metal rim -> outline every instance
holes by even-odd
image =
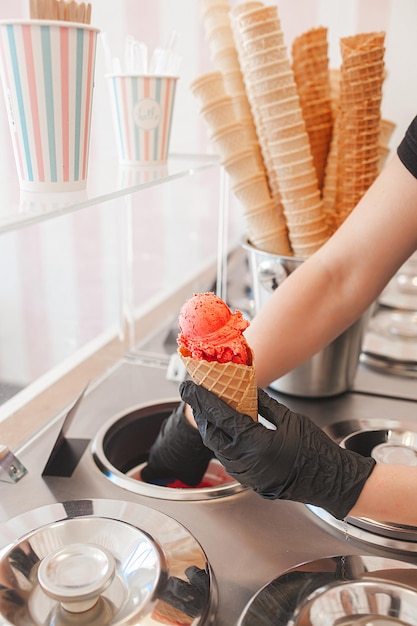
[[[303,563],[286,571],[259,590],[246,606],[237,626],[284,626],[301,623],[311,626],[328,626],[362,624],[417,624],[417,569],[415,565],[383,557],[350,555],[330,557]],[[367,621],[360,621],[361,616],[372,618]],[[384,599],[378,603],[378,594]],[[363,603],[363,599],[371,601]]]
[[[145,403],[118,414],[103,425],[94,438],[91,444],[91,451],[94,462],[107,479],[124,489],[137,494],[160,499],[181,501],[208,500],[232,495],[248,489],[236,481],[210,487],[201,487],[182,489],[177,489],[141,482],[121,471],[109,461],[104,448],[104,442],[109,429],[122,420],[133,413],[147,415],[161,407],[170,411],[179,404],[177,398],[155,403]]]

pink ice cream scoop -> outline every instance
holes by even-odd
[[[224,363],[231,362],[246,365],[251,365],[251,352],[242,332],[249,326],[249,322],[244,319],[240,311],[232,312],[225,302],[212,292],[196,294],[182,306],[179,316],[179,324],[180,332],[177,341],[183,356],[190,356],[195,359]]]

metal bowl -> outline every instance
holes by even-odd
[[[368,430],[364,430],[353,433],[343,439],[340,443],[341,446],[365,456],[371,456],[378,462],[392,464],[413,466],[417,465],[417,432],[399,427],[388,429],[384,428]]]
[[[278,392],[299,397],[331,397],[344,393],[353,385],[361,352],[362,342],[369,316],[367,311],[364,315],[327,346],[305,362],[270,384],[271,387]],[[248,255],[251,272],[255,314],[261,310],[274,291],[282,284],[285,279],[305,261],[302,259],[277,255],[265,252],[254,247],[249,242],[245,241],[243,247]]]
[[[107,422],[99,431],[92,441],[92,453],[94,461],[105,477],[124,489],[134,493],[156,498],[174,500],[203,500],[224,497],[240,492],[245,489],[241,484],[231,478],[217,460],[211,461],[202,482],[205,486],[175,488],[147,483],[142,481],[140,477],[140,470],[146,462],[150,449],[158,434],[163,422],[179,404],[178,399],[157,403],[141,405],[127,412],[116,416]]]

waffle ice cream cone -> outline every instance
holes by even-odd
[[[247,343],[243,334],[249,324],[240,311],[232,312],[226,303],[213,292],[197,293],[182,305],[179,316],[178,353],[188,372],[194,382],[215,394],[235,410],[249,415],[254,421],[258,420],[257,401],[257,388],[253,352]]]
[[[236,411],[247,414],[256,421],[258,420],[256,375],[254,365],[250,366],[231,363],[220,363],[194,359],[191,357],[183,356],[180,347],[178,350],[180,357],[193,381],[197,384],[202,386],[223,400]]]
[[[310,30],[296,38],[292,45],[293,69],[299,95],[301,107],[309,139],[320,190],[323,186],[325,169],[330,146],[333,124],[333,118],[327,44],[327,28],[319,27]]]

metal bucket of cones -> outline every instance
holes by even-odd
[[[301,397],[331,397],[345,392],[352,386],[356,373],[362,346],[363,337],[369,317],[369,311],[325,348],[301,365],[272,383],[271,387],[281,393]],[[247,240],[243,240],[242,245],[247,254],[250,267],[254,304],[254,314],[258,313],[276,288],[302,263],[304,259],[288,256],[282,256],[262,251]]]

